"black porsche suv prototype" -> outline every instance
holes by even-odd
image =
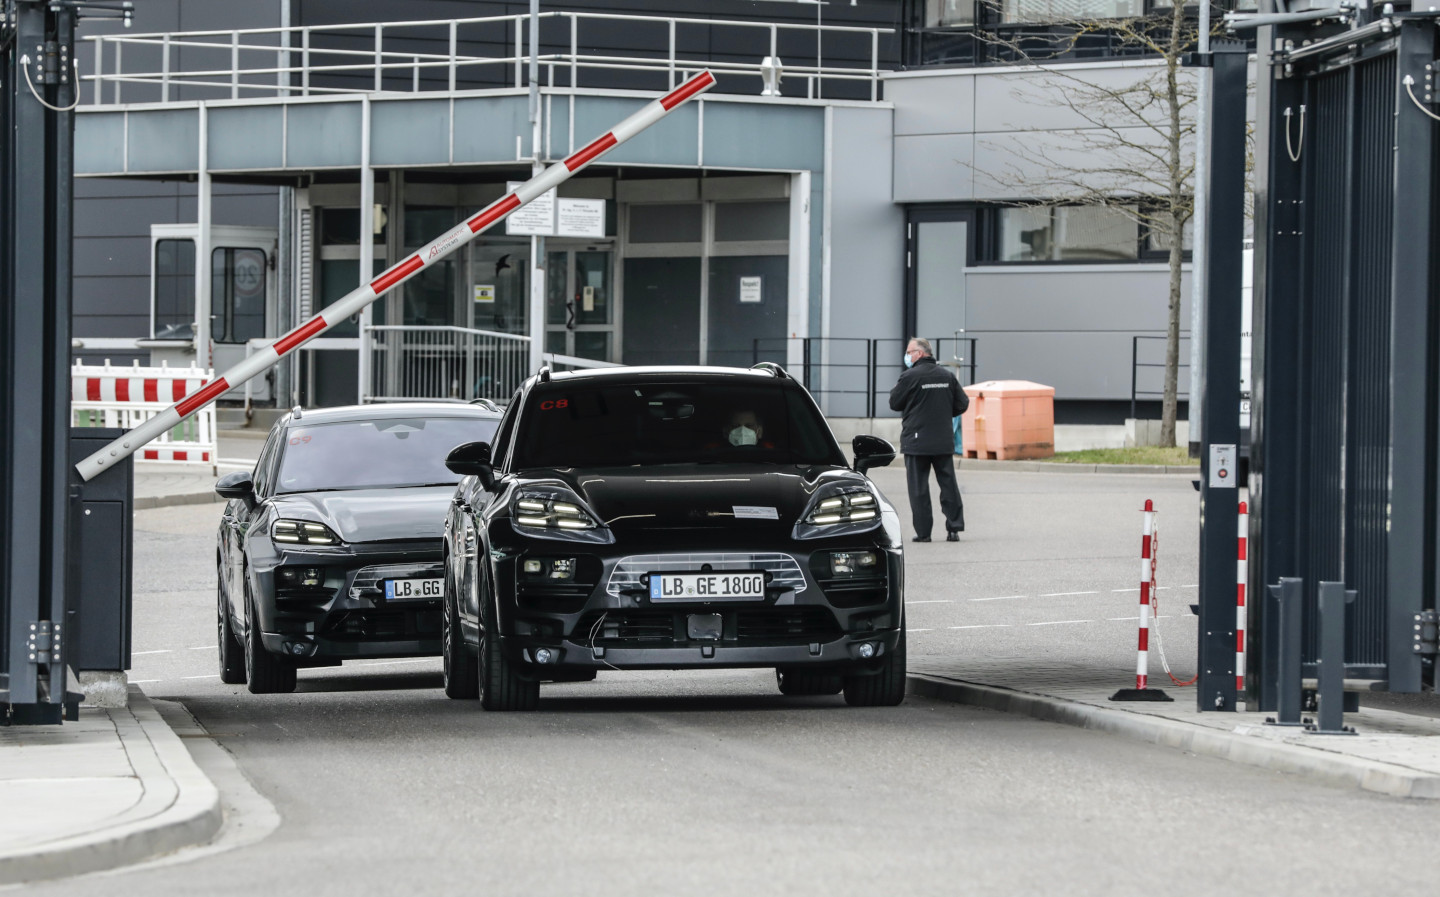
[[[489,710],[534,710],[541,682],[592,678],[599,669],[774,668],[783,694],[843,694],[852,705],[894,705],[903,701],[905,664],[901,532],[895,511],[864,474],[893,460],[895,448],[876,436],[856,436],[852,469],[808,392],[775,364],[754,369],[630,367],[552,374],[544,370],[523,385],[512,400],[492,442],[473,442],[453,449],[446,466],[462,476],[445,527],[443,646],[446,694],[453,698],[476,698]]]

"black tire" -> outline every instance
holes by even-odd
[[[493,607],[488,600],[482,597],[482,617],[485,630],[481,633],[479,654],[481,705],[486,711],[532,711],[538,707],[540,679],[522,674],[513,663],[503,656],[496,643],[498,628]]]
[[[793,696],[835,695],[841,692],[844,684],[844,677],[839,674],[831,674],[785,668],[776,668],[776,675],[778,688],[782,694]]]
[[[852,706],[896,706],[904,701],[906,686],[906,645],[905,632],[901,628],[895,648],[885,656],[877,674],[845,676],[843,690],[846,703]]]
[[[224,684],[238,685],[246,683],[247,677],[243,647],[235,636],[230,625],[227,600],[223,589],[217,581],[217,609],[218,655],[219,672],[221,680]]]
[[[447,566],[442,635],[442,648],[444,671],[444,693],[448,698],[460,700],[472,700],[479,697],[480,687],[477,657],[464,642],[455,602],[458,602],[458,594],[455,589]]]
[[[293,662],[270,653],[263,645],[253,599],[249,598],[247,581],[248,623],[244,643],[245,662],[249,691],[253,694],[289,693],[295,690],[297,679],[297,669]]]

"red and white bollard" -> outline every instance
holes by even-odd
[[[1135,689],[1120,689],[1111,697],[1111,701],[1172,701],[1163,690],[1148,688],[1148,667],[1149,639],[1156,558],[1156,513],[1152,500],[1146,499],[1143,511],[1141,554],[1140,607]]]
[[[1236,650],[1235,669],[1237,693],[1242,701],[1246,690],[1245,680],[1246,634],[1247,612],[1246,601],[1247,597],[1248,561],[1247,545],[1248,533],[1248,504],[1242,501],[1238,507],[1237,566],[1236,631]]]

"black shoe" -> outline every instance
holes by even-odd
[[[946,542],[958,542],[958,532],[954,531],[947,532]]]
[[[926,536],[917,536],[913,538],[912,542],[920,542],[927,543],[931,541],[931,539],[928,535]]]

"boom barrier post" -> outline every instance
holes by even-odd
[[[406,282],[424,268],[443,259],[521,207],[565,181],[596,160],[665,117],[676,108],[713,87],[717,79],[708,71],[704,71],[648,104],[597,139],[523,183],[514,190],[399,263],[337,301],[274,342],[223,373],[200,389],[75,465],[78,473],[86,482],[225,393],[274,366],[289,353],[367,307],[387,291]]]

